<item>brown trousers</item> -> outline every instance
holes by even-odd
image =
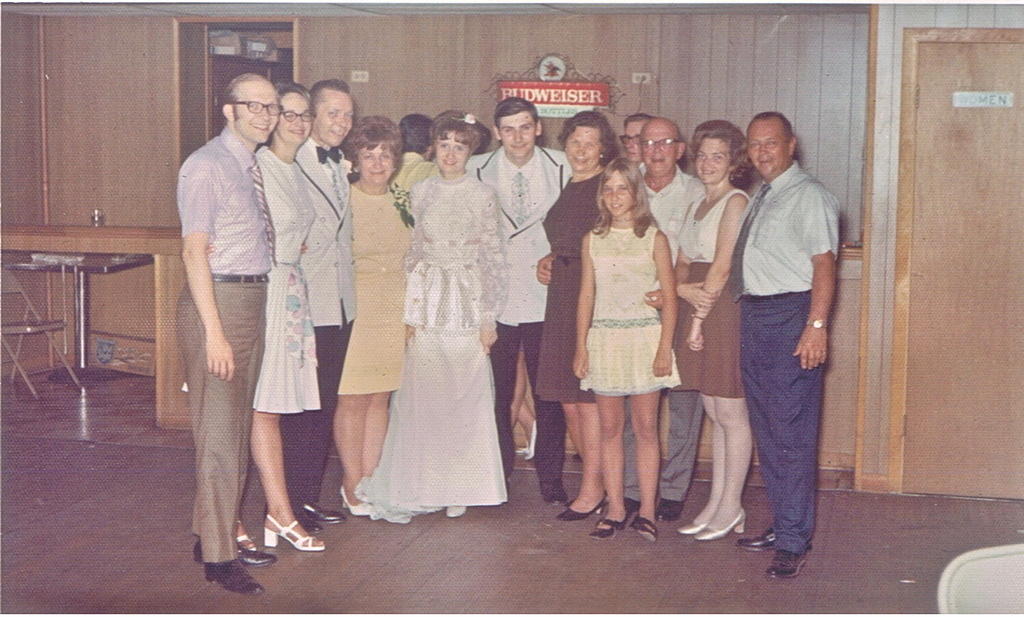
[[[205,348],[205,330],[187,286],[181,294],[178,307],[178,330],[189,391],[188,396],[196,459],[196,492],[193,514],[193,532],[200,537],[204,562],[224,562],[237,558],[235,529],[250,456],[249,447],[254,391],[262,360],[265,317],[265,283],[215,283],[214,293],[225,335],[233,351],[235,370],[232,380],[224,381],[208,373]]]

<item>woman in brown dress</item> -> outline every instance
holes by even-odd
[[[745,517],[741,497],[750,460],[752,441],[739,368],[740,310],[731,297],[720,297],[730,272],[733,252],[748,200],[747,194],[742,189],[749,166],[745,151],[745,137],[739,129],[727,121],[713,120],[698,125],[692,141],[695,151],[695,172],[705,187],[706,195],[689,206],[678,235],[679,249],[676,269],[679,295],[692,307],[692,311],[680,310],[680,322],[685,329],[677,337],[675,350],[683,388],[700,390],[704,407],[713,428],[712,487],[708,503],[691,524],[677,530],[683,535],[693,535],[698,540],[714,540],[726,536],[730,530],[743,531]]]
[[[577,114],[564,125],[559,138],[572,169],[572,178],[548,213],[544,225],[552,252],[538,263],[538,280],[549,285],[538,371],[537,392],[541,399],[562,402],[567,427],[583,461],[583,477],[578,495],[557,518],[568,521],[580,520],[599,510],[604,496],[600,472],[600,425],[593,393],[581,390],[572,366],[576,343],[576,316],[581,274],[580,248],[583,236],[592,229],[598,215],[597,191],[604,166],[618,155],[615,133],[604,116],[597,112],[585,111]]]

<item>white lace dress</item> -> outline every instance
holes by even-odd
[[[256,155],[264,182],[266,198],[275,232],[274,247],[276,264],[271,268],[266,294],[266,319],[264,353],[253,405],[257,411],[287,414],[320,408],[316,369],[316,357],[313,325],[309,315],[306,281],[300,263],[301,247],[316,216],[306,189],[306,184],[295,164],[287,164],[265,147]]]
[[[401,385],[391,399],[389,425],[380,462],[372,476],[361,481],[356,496],[374,506],[372,518],[405,524],[416,514],[432,512],[448,506],[497,505],[508,500],[493,410],[494,392],[490,361],[479,340],[480,327],[493,329],[507,284],[507,273],[498,232],[497,197],[491,188],[466,175],[451,182],[435,176],[413,186],[412,205],[415,222],[412,244],[404,264],[407,275],[404,321],[418,330],[408,343]]]

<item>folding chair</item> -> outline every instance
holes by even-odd
[[[11,372],[11,382],[14,383],[15,373],[20,374],[35,398],[39,398],[38,393],[19,359],[23,339],[25,335],[44,334],[50,347],[66,368],[72,379],[79,389],[83,389],[82,385],[68,360],[55,343],[52,332],[62,330],[67,326],[64,319],[42,319],[30,299],[13,273],[6,271],[1,275],[3,304],[5,308],[4,315],[5,320],[13,301],[19,301],[25,306],[20,320],[2,322],[2,334],[0,338],[3,348],[10,357],[14,365]],[[17,337],[16,347],[12,348],[9,337]]]

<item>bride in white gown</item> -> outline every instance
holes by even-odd
[[[488,353],[495,339],[495,319],[504,297],[507,276],[499,238],[497,198],[493,190],[465,173],[466,161],[480,139],[473,125],[475,119],[460,112],[445,112],[436,118],[431,131],[439,174],[412,187],[412,207],[415,224],[411,248],[406,258],[407,283],[404,318],[409,333],[402,382],[390,403],[390,421],[379,466],[357,487],[356,495],[372,507],[371,517],[398,523],[410,522],[412,516],[447,508],[448,517],[461,516],[467,506],[500,504],[508,500],[493,410],[494,400],[493,379]]]

